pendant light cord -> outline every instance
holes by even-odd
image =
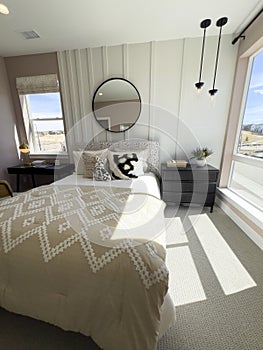
[[[214,76],[213,85],[213,89],[215,88],[215,84],[217,72],[218,62],[219,56],[219,52],[221,40],[221,37],[222,27],[220,27],[219,37],[218,42],[217,51],[216,58],[215,69]]]
[[[202,47],[201,54],[200,71],[199,78],[199,82],[201,82],[202,69],[203,65],[204,49],[205,45],[206,29],[205,27],[203,37]]]

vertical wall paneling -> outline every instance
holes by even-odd
[[[101,48],[102,62],[102,67],[103,81],[106,80],[109,74],[108,73],[108,61],[107,48],[108,47],[104,46]],[[104,140],[108,141],[108,133],[106,131],[102,131],[103,135],[102,140]]]
[[[104,78],[106,79],[118,77],[123,77],[123,52],[122,45],[119,45],[115,46],[111,46],[107,47],[107,58],[108,72],[106,77]]]
[[[142,101],[142,105],[141,112],[140,116],[136,124],[130,129],[129,134],[129,138],[141,138],[146,139],[148,138],[149,118],[149,86],[150,64],[150,43],[145,43],[143,44],[129,44],[129,61],[128,59],[129,67],[129,79],[137,88],[140,93]]]
[[[84,75],[83,68],[81,58],[81,54],[80,50],[75,50],[76,70],[76,83],[78,90],[76,94],[78,98],[77,97],[77,102],[79,105],[79,117],[81,128],[81,142],[84,142],[86,133],[85,132],[85,125],[84,120],[83,118],[85,114],[84,109],[85,111],[85,105],[84,107],[85,101],[84,91],[83,82]]]
[[[123,44],[122,47],[122,55],[123,73],[123,77],[128,80],[129,80],[129,71],[128,66],[129,68],[128,57],[128,44]],[[130,131],[129,130],[126,132],[124,132],[124,140],[129,139],[130,135]]]
[[[103,68],[103,60],[102,49],[103,48],[100,47],[96,48],[92,48],[92,61],[94,76],[94,88],[92,92],[92,96],[99,85],[104,81]],[[93,127],[95,141],[106,141],[106,131],[99,125],[95,119],[94,120]]]
[[[65,122],[66,129],[67,131],[71,129],[72,125],[69,117],[70,113],[70,98],[68,89],[69,83],[68,85],[67,72],[64,52],[58,52],[57,54],[58,62],[60,70],[60,88],[62,100],[63,109]],[[72,139],[70,139],[70,135],[67,136],[67,141],[69,145],[73,143],[75,141]]]
[[[88,73],[89,88],[89,92],[90,96],[92,96],[94,88],[94,74],[92,62],[93,62],[92,57],[92,50],[93,49],[89,48],[87,49],[86,50],[86,54]]]
[[[149,82],[149,116],[148,139],[151,140],[152,136],[152,129],[155,112],[154,104],[155,90],[155,50],[156,46],[155,42],[151,42],[150,45],[150,63]]]
[[[109,74],[108,69],[108,60],[107,47],[103,46],[102,49],[102,60],[103,76],[103,80],[106,80]]]
[[[87,48],[86,51],[86,65],[88,69],[88,73],[89,93],[89,99],[90,105],[88,111],[87,109],[88,116],[89,114],[91,121],[90,123],[91,131],[94,138],[94,128],[95,130],[94,123],[96,123],[96,122],[93,117],[92,112],[92,101],[94,90],[94,74],[93,63],[92,50],[91,48]]]
[[[72,103],[73,98],[72,94],[70,74],[70,70],[67,57],[68,57],[68,52],[65,51],[64,53],[60,55],[60,60],[58,60],[60,73],[61,85],[61,89],[63,102],[64,112],[65,123],[67,128],[67,138],[68,146],[70,147],[72,146],[70,145],[75,143],[76,136],[74,132],[73,131],[72,132],[74,124],[73,113],[72,107],[73,109],[73,101]]]
[[[207,37],[202,78],[205,84],[200,95],[197,94],[194,84],[198,78],[200,55],[201,38],[193,38],[135,44],[126,44],[109,47],[92,48],[59,52],[58,57],[64,110],[67,128],[71,128],[83,117],[82,127],[74,136],[76,140],[82,139],[107,140],[117,141],[126,138],[140,138],[156,140],[160,142],[161,150],[161,160],[165,161],[170,158],[184,158],[191,157],[191,152],[197,145],[208,146],[214,150],[214,155],[209,158],[211,165],[219,166],[221,157],[235,67],[237,50],[231,43],[231,34],[222,36],[216,87],[219,91],[213,103],[210,102],[208,92],[212,85],[213,74],[217,41],[217,37]],[[140,116],[135,126],[125,133],[114,133],[106,132],[96,121],[91,111],[92,98],[95,90],[104,80],[114,77],[124,77],[133,83],[139,91],[142,102],[142,108]],[[90,117],[84,119],[85,114]]]
[[[123,77],[128,80],[129,80],[129,72],[128,67],[129,69],[128,56],[129,58],[128,53],[128,44],[123,44],[122,46],[122,50],[123,66]]]
[[[86,63],[87,61],[86,53],[86,49],[81,49],[83,50],[79,50],[79,62],[81,66],[81,68],[79,71],[78,80],[80,81],[79,86],[80,87],[81,85],[81,90],[78,95],[82,97],[80,102],[81,106],[81,120],[80,124],[82,129],[83,137],[82,143],[83,142],[84,143],[93,138],[92,124],[90,118],[91,118],[90,113],[91,107],[90,92],[89,94],[90,88],[90,86],[88,72],[88,68]]]
[[[108,62],[103,66],[107,65],[107,70],[103,80],[105,80],[110,78],[123,77],[123,53],[122,46],[120,45],[116,45],[118,46],[107,47],[107,55],[104,55],[104,59]],[[124,139],[124,133],[116,133],[106,132],[106,136],[107,140],[115,142],[115,141],[119,141]]]
[[[82,72],[83,72],[82,81],[83,89],[84,93],[83,94],[85,103],[84,104],[84,115],[83,119],[84,137],[84,141],[88,141],[93,139],[93,125],[92,120],[93,122],[92,107],[92,96],[90,95],[92,80],[92,75],[90,78],[89,72],[89,68],[87,62],[87,50],[82,48],[81,52]]]
[[[71,116],[72,116],[73,125],[75,126],[81,118],[80,113],[79,97],[78,93],[79,91],[78,86],[77,73],[76,54],[76,50],[71,50],[73,51],[67,51],[66,54],[66,59],[68,67],[69,79],[69,87],[71,99],[72,112]],[[74,127],[74,130],[75,140],[83,140],[82,129],[79,127]]]

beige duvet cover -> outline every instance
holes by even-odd
[[[86,186],[51,186],[40,187],[13,198],[0,202],[0,306],[8,310],[48,322],[64,329],[78,332],[92,337],[99,346],[106,350],[152,350],[156,348],[160,319],[160,311],[168,286],[168,273],[164,262],[165,251],[159,239],[163,233],[163,215],[164,203],[155,197],[144,194],[131,194],[129,189],[114,188],[94,188]]]

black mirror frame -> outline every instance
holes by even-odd
[[[104,81],[98,86],[93,95],[92,104],[92,109],[95,119],[100,126],[105,130],[109,132],[119,133],[128,131],[130,129],[135,125],[139,118],[141,113],[141,97],[139,92],[135,85],[128,80],[124,78],[120,78],[116,77],[114,78],[110,78]],[[128,128],[124,130],[120,131],[109,130],[108,128],[104,128],[99,122],[96,116],[95,108],[95,98],[100,88],[106,83],[113,80],[120,80],[124,81],[128,83],[134,88],[138,95],[140,106],[139,112],[137,117],[134,123]]]

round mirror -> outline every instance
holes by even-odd
[[[139,93],[135,86],[126,79],[118,78],[113,78],[103,82],[97,89],[94,94],[92,104],[92,108],[96,119],[101,126],[108,131],[117,132],[126,131],[134,125],[139,117],[141,109],[141,101]]]

